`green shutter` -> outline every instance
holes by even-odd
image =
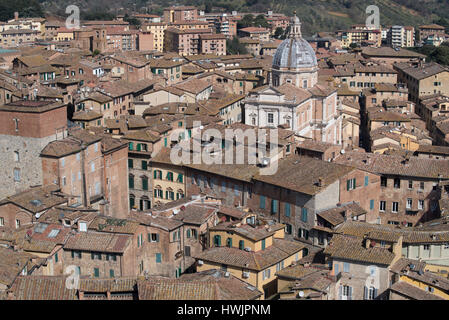
[[[353,181],[353,188],[356,189],[356,178],[354,178]]]
[[[351,190],[350,189],[350,180],[347,180],[347,191]]]
[[[161,257],[161,253],[156,253],[156,263],[161,263],[162,259]]]
[[[285,213],[286,217],[290,217],[290,205],[289,203],[285,203]]]
[[[148,163],[144,160],[142,160],[142,170],[147,170],[148,166]]]
[[[191,236],[191,231],[189,228],[187,231],[187,238],[190,238]]]
[[[133,142],[129,142],[129,150],[133,150]]]
[[[157,179],[157,171],[155,170],[153,171],[154,175],[154,179]]]
[[[215,247],[216,246],[218,247],[221,246],[221,236],[219,235],[215,235],[214,240]]]
[[[262,250],[264,250],[266,246],[265,239],[262,239]]]
[[[115,274],[113,269],[110,269],[110,276],[111,278],[115,277]]]
[[[133,208],[135,204],[135,198],[134,197],[130,197],[129,200],[130,204],[130,208]]]
[[[178,178],[177,181],[181,183],[183,183],[183,174],[178,174]]]
[[[133,168],[133,159],[128,159],[128,168]]]
[[[244,250],[244,240],[240,240],[239,243],[239,248],[240,250]]]
[[[167,147],[167,138],[164,138],[164,146]]]
[[[278,212],[278,200],[272,199],[272,204],[271,213],[273,214]]]
[[[129,177],[129,188],[132,189],[134,188],[134,177],[130,176]]]
[[[303,206],[302,211],[301,219],[303,222],[307,222],[307,208],[304,208]]]
[[[99,269],[98,268],[94,268],[94,277],[97,277],[98,279],[99,275]]]
[[[142,178],[142,186],[143,190],[148,190],[148,179],[146,178]]]
[[[265,196],[260,196],[260,209],[265,209]]]
[[[137,151],[141,151],[141,145],[139,142],[137,145]]]

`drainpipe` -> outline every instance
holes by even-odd
[[[83,206],[86,207],[89,205],[86,187],[87,189],[86,183],[85,164],[85,151],[87,147],[85,143],[82,143],[81,146],[81,170],[82,182],[81,186],[82,190],[82,196]]]

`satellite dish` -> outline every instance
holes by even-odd
[[[303,291],[299,291],[298,296],[302,298],[304,297],[304,292]]]

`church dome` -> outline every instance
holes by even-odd
[[[287,39],[282,42],[277,49],[273,59],[272,67],[275,69],[280,69],[282,68],[291,69],[312,68],[318,65],[314,50],[306,40],[302,38],[301,31],[301,24],[298,17],[295,14],[291,21],[290,32]]]

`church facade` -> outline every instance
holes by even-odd
[[[318,83],[318,64],[314,50],[307,41],[302,38],[300,19],[295,15],[291,21],[289,37],[281,43],[276,52],[273,61],[270,85],[257,88],[251,91],[245,100],[244,120],[245,124],[263,127],[277,127],[281,125],[286,125],[297,134],[314,140],[336,144],[341,144],[341,132],[342,120],[337,109],[337,89]]]

